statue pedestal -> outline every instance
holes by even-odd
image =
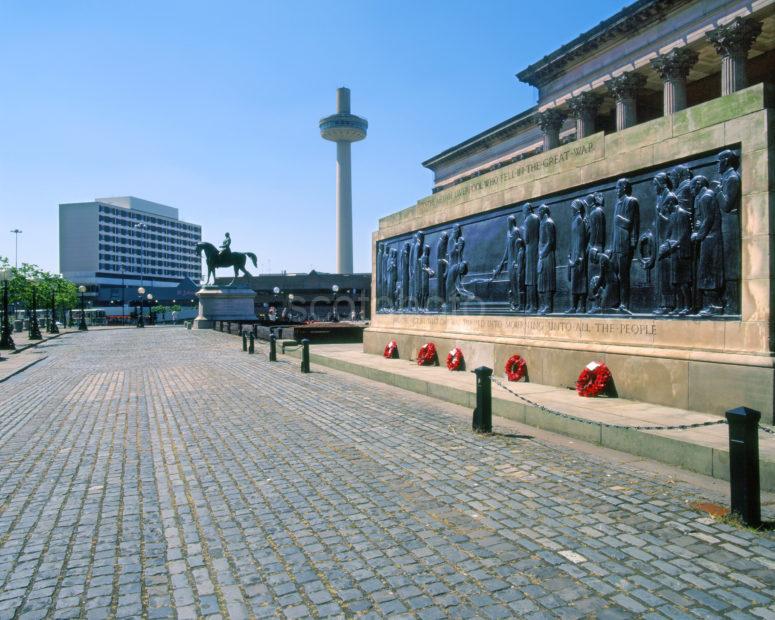
[[[213,327],[215,321],[253,322],[257,320],[254,307],[255,291],[249,288],[240,287],[203,286],[196,294],[199,299],[199,312],[191,327],[195,329],[208,329]]]

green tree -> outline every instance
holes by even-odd
[[[0,257],[0,268],[10,268],[12,275],[9,285],[9,302],[14,303],[21,303],[26,309],[32,305],[32,295],[33,287],[36,287],[38,308],[49,308],[51,292],[54,291],[57,307],[68,309],[77,306],[77,285],[59,275],[45,271],[33,264],[23,263],[19,268],[11,267],[7,258]]]

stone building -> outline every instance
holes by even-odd
[[[771,259],[775,174],[773,154],[775,54],[775,0],[639,0],[517,74],[518,79],[538,88],[537,105],[423,162],[435,174],[432,193],[409,208],[381,219],[373,247],[372,325],[363,338],[366,351],[380,353],[389,339],[397,339],[400,351],[412,352],[431,338],[441,350],[456,344],[464,349],[470,368],[483,363],[501,373],[506,359],[516,352],[526,357],[532,382],[571,387],[587,362],[603,359],[612,371],[619,396],[688,409],[718,413],[740,404],[755,408],[773,421],[775,328],[769,307],[774,291]]]

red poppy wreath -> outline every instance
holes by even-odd
[[[590,362],[581,372],[576,383],[576,389],[579,395],[585,397],[594,397],[605,391],[612,376],[610,371],[604,363],[600,362]]]
[[[447,367],[450,371],[455,371],[460,370],[463,362],[464,358],[462,350],[458,347],[454,347],[448,354],[446,363]]]
[[[385,358],[392,359],[398,357],[398,349],[396,340],[391,340],[386,346],[383,354]]]
[[[417,364],[421,366],[428,365],[433,365],[437,363],[436,347],[434,343],[430,342],[422,346],[419,350],[417,356]]]
[[[505,365],[505,371],[507,379],[515,382],[520,380],[525,376],[527,368],[525,360],[519,355],[515,354],[508,359]]]

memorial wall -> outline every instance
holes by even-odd
[[[527,358],[531,382],[572,387],[581,367],[594,359],[604,360],[612,370],[619,396],[684,408],[722,413],[725,408],[742,404],[762,410],[771,420],[773,407],[773,376],[770,305],[773,177],[771,87],[760,84],[606,136],[599,133],[496,170],[423,199],[414,206],[382,219],[373,244],[372,324],[363,339],[366,352],[380,353],[389,339],[397,339],[400,357],[413,359],[419,346],[432,339],[442,351],[457,344],[463,348],[470,369],[484,363],[500,374],[506,359],[516,352]]]

